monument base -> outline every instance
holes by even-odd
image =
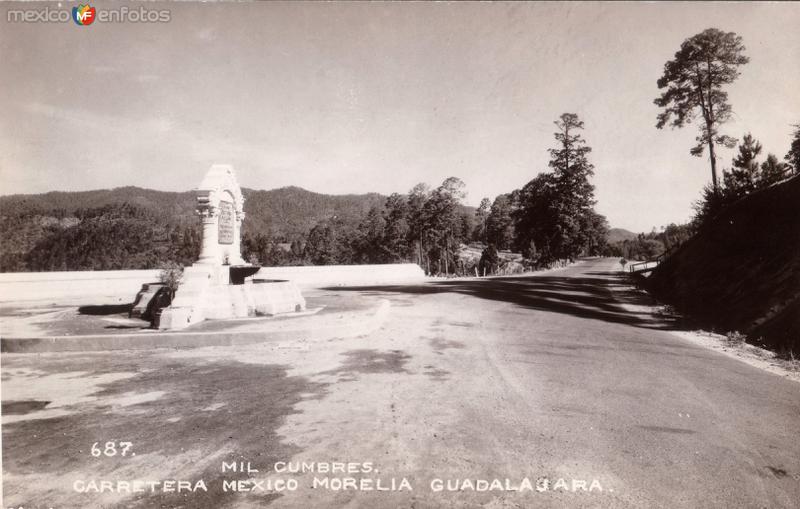
[[[282,280],[248,280],[243,284],[237,285],[229,284],[228,266],[217,266],[197,264],[185,269],[183,278],[171,306],[163,309],[158,321],[157,328],[164,330],[182,329],[207,319],[226,319],[274,315],[306,310],[306,303],[298,287],[290,281]]]

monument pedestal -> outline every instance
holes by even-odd
[[[306,309],[306,303],[298,287],[290,281],[280,280],[250,280],[241,285],[221,284],[217,282],[221,277],[215,276],[213,268],[200,265],[194,265],[187,268],[184,274],[184,279],[171,306],[163,310],[159,319],[158,328],[172,330],[181,329],[208,319],[228,319],[274,315],[302,311]]]
[[[198,262],[185,269],[175,297],[170,306],[162,310],[158,325],[158,329],[182,329],[207,319],[227,319],[272,315],[305,310],[306,303],[299,290],[291,281],[261,280],[244,279],[244,284],[238,284],[244,275],[257,272],[242,260],[240,250],[241,226],[244,217],[243,206],[244,200],[230,165],[213,165],[197,190],[198,210],[203,228],[202,250]],[[235,281],[231,280],[232,264],[236,269]]]

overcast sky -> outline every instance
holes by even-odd
[[[469,204],[518,188],[547,168],[555,119],[563,112],[576,112],[585,122],[584,137],[592,148],[598,209],[614,226],[640,231],[688,219],[702,186],[711,180],[708,159],[689,155],[697,128],[656,130],[656,80],[683,40],[711,26],[742,35],[751,60],[729,92],[735,115],[722,131],[739,138],[748,131],[782,159],[790,146],[791,124],[800,123],[800,3],[553,4],[441,3],[144,4],[148,9],[169,8],[170,23],[77,24],[7,23],[8,8],[43,8],[44,3],[3,4],[0,22],[0,194],[107,188],[130,185],[166,190],[188,190],[197,185],[212,162],[232,163],[243,187],[267,189],[293,185],[324,193],[405,192],[420,181],[435,185],[453,174],[466,182]],[[722,150],[720,166],[729,166],[733,150]],[[91,3],[99,9],[121,5]]]

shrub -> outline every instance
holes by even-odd
[[[175,293],[178,288],[183,275],[183,266],[174,262],[168,262],[164,265],[163,265],[159,274],[159,281],[167,287],[170,291],[170,300],[174,299]]]
[[[500,257],[494,244],[489,244],[487,248],[482,253],[479,263],[479,270],[481,275],[488,274],[494,274],[500,267]]]
[[[729,343],[735,345],[739,345],[745,342],[746,336],[742,334],[737,331],[734,331],[727,333],[726,338]]]

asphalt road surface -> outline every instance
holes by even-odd
[[[67,354],[3,354],[3,464],[4,507],[491,507],[798,507],[800,496],[800,385],[682,340],[669,332],[670,324],[626,310],[621,304],[642,297],[622,290],[615,260],[587,260],[568,268],[525,277],[442,281],[390,287],[327,290],[310,296],[330,307],[358,296],[390,299],[392,309],[380,330],[365,337],[261,344],[244,347]],[[131,442],[127,454],[92,456],[92,444]],[[128,494],[119,482],[158,481],[154,488]],[[163,491],[169,479],[186,481],[193,490]],[[239,480],[251,492],[223,491],[223,481]],[[243,462],[250,463],[250,472],[230,472],[230,462]]]

